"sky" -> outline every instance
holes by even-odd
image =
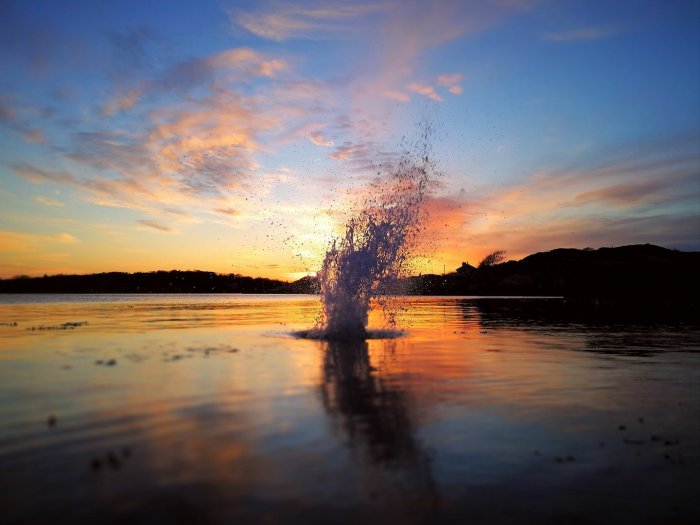
[[[559,247],[579,248],[651,243],[679,250],[700,250],[700,4],[696,1],[645,1],[535,0],[242,2],[222,0],[174,1],[4,1],[0,2],[0,276],[194,269],[292,280],[316,272],[331,239],[338,234],[371,179],[421,133],[421,121],[432,123],[431,155],[441,174],[428,203],[430,242],[419,250],[415,271],[442,273],[502,248],[510,260]]]

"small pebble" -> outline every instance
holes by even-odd
[[[107,366],[115,366],[117,363],[118,362],[114,359],[110,359],[104,364]]]

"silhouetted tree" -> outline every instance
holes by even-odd
[[[491,267],[504,261],[506,250],[497,250],[492,252],[482,259],[478,266],[479,269]]]

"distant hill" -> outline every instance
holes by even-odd
[[[633,301],[654,298],[663,298],[673,301],[696,302],[699,290],[700,252],[681,252],[647,244],[612,248],[588,249],[557,249],[547,252],[536,253],[518,261],[510,261],[483,268],[471,268],[467,271],[451,273],[443,276],[429,275],[410,278],[414,293],[437,295],[507,295],[562,296],[573,299],[598,301],[616,299]]]
[[[652,300],[659,304],[698,304],[700,252],[681,252],[647,244],[598,249],[559,249],[533,254],[519,261],[510,261],[479,268],[464,264],[454,272],[443,275],[423,275],[406,278],[397,283],[396,292],[417,295],[468,295],[563,296],[573,300],[603,302],[619,301],[648,303]],[[117,272],[83,275],[59,275],[39,277],[22,277],[0,280],[0,293],[318,293],[318,280],[314,277],[306,277],[293,282],[200,271],[172,271],[124,273]]]
[[[58,275],[39,277],[19,277],[0,281],[0,293],[179,293],[286,293],[290,283],[278,280],[242,276],[235,274],[220,274],[202,271],[174,271],[139,272],[135,273],[114,272],[83,275]]]

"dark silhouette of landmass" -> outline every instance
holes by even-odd
[[[510,261],[476,268],[465,263],[454,272],[443,275],[428,274],[406,278],[397,283],[396,292],[414,295],[542,296],[562,296],[573,300],[600,302],[623,300],[630,302],[666,302],[670,304],[697,304],[700,252],[682,252],[646,244],[601,249],[559,249],[533,254],[519,261]],[[306,277],[293,282],[200,271],[174,271],[141,273],[107,273],[84,275],[59,275],[39,277],[17,277],[0,281],[0,293],[318,293],[318,283],[315,277]]]
[[[142,293],[294,293],[287,290],[292,283],[272,279],[248,277],[235,274],[219,274],[203,271],[173,271],[140,272],[134,273],[113,272],[84,275],[58,275],[39,277],[28,277],[22,276],[0,281],[0,293],[123,293],[127,294]]]

